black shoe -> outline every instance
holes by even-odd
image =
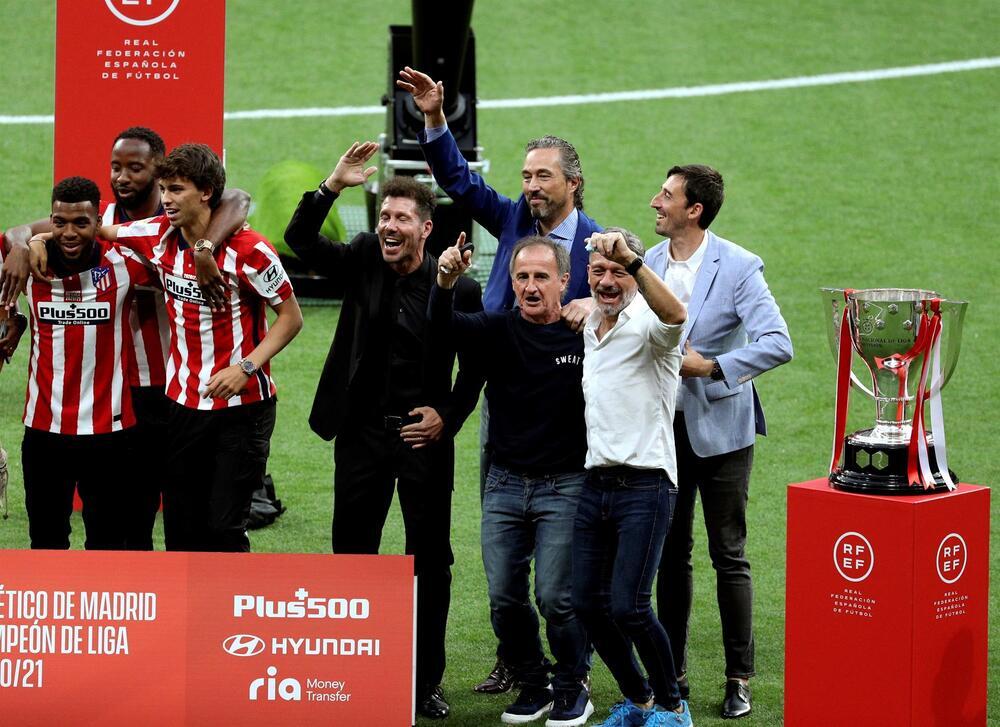
[[[431,688],[419,699],[416,710],[417,714],[432,719],[442,719],[449,716],[450,708],[443,696],[442,686],[438,685]]]
[[[677,678],[678,689],[679,689],[681,699],[688,701],[690,694],[690,686],[686,674],[685,674]]]
[[[511,690],[514,685],[514,674],[512,670],[502,659],[498,659],[493,669],[485,680],[472,687],[473,691],[480,694],[494,694],[505,693]]]
[[[721,715],[723,719],[739,718],[748,715],[752,711],[751,702],[751,693],[748,685],[738,680],[729,679],[726,684],[725,696],[722,708]]]
[[[525,724],[540,718],[550,711],[553,707],[554,693],[552,687],[547,685],[543,687],[535,686],[523,686],[516,700],[505,709],[501,716],[501,722],[505,724]]]

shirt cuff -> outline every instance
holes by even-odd
[[[428,144],[442,137],[448,130],[447,123],[445,125],[438,127],[425,128],[421,133],[421,143]]]

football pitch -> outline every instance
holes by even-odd
[[[540,3],[479,1],[472,16],[478,52],[479,141],[492,165],[488,180],[502,193],[517,196],[525,141],[554,133],[577,145],[586,179],[586,212],[603,224],[628,227],[650,246],[657,242],[649,201],[673,164],[703,162],[722,171],[728,197],[712,230],[762,256],[767,280],[788,323],[795,350],[794,361],[756,380],[768,420],[769,437],[758,439],[749,510],[749,558],[754,570],[757,659],[753,713],[743,725],[779,725],[782,720],[785,589],[785,485],[822,476],[829,459],[835,375],[818,288],[914,287],[969,301],[959,365],[943,395],[952,467],[964,482],[993,485],[1000,477],[993,447],[1000,391],[997,303],[1000,179],[1000,10],[994,0],[792,1],[689,3],[646,2]],[[371,110],[387,90],[387,25],[410,23],[410,3],[399,0],[377,2],[228,0],[225,146],[229,183],[253,194],[265,172],[280,161],[301,160],[328,171],[353,139],[375,139],[385,128],[385,115]],[[306,418],[337,319],[336,306],[309,306],[302,333],[272,365],[281,400],[269,468],[288,511],[275,525],[251,535],[259,552],[329,552],[332,448],[309,431]],[[0,48],[0,229],[47,215],[52,178],[52,124],[21,118],[53,113],[54,2],[39,0],[1,0],[6,33]],[[456,560],[444,687],[453,727],[495,724],[509,697],[480,697],[469,690],[492,666],[494,646],[479,548],[478,419],[474,413],[459,435],[452,531]],[[693,719],[700,726],[718,724],[724,674],[714,579],[702,531],[696,530],[696,586],[690,657]],[[28,547],[19,458],[27,340],[0,376],[0,441],[11,454],[10,518],[0,522],[0,548]],[[991,598],[990,724],[1000,724],[1000,599]],[[593,697],[600,716],[619,695],[604,665],[595,667]],[[851,664],[826,664],[834,710],[838,691],[850,687]],[[383,538],[383,552],[402,552],[402,521],[394,507]],[[100,99],[79,88],[81,114],[95,103],[120,103],[122,128],[130,125],[129,106],[142,100]],[[871,426],[874,404],[852,395],[851,430]],[[295,116],[282,110],[337,108],[340,115]],[[992,498],[991,537],[1000,538],[1000,502]],[[990,557],[994,590],[1000,582],[1000,559]],[[73,547],[82,547],[82,521],[75,519]],[[348,191],[341,204],[363,204],[357,189]],[[993,59],[980,65],[941,65],[975,59]],[[263,109],[282,111],[268,115],[239,113]],[[608,97],[598,94],[673,90]]]

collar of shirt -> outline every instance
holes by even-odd
[[[672,254],[672,249],[671,244],[667,244],[667,266],[681,266],[686,267],[692,271],[697,272],[704,257],[707,246],[707,232],[703,237],[702,241],[694,252],[687,260],[681,261],[675,260]]]
[[[613,336],[614,332],[626,325],[631,318],[641,314],[650,307],[640,292],[637,289],[631,302],[620,312],[614,326],[597,342],[597,330],[604,316],[599,308],[595,308],[590,315],[585,326],[584,335],[591,336],[596,341],[595,346],[603,346]]]
[[[402,291],[408,291],[430,280],[431,270],[437,268],[430,255],[425,251],[420,265],[415,269],[405,275],[400,275],[389,268],[391,275],[390,279],[393,279],[396,286]]]
[[[575,206],[568,216],[558,225],[548,233],[547,237],[558,242],[568,249],[571,248],[576,235],[579,217],[579,211]],[[535,224],[536,234],[540,234],[538,223],[536,219]]]

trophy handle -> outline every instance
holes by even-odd
[[[821,288],[820,293],[826,309],[827,335],[829,346],[835,362],[838,358],[840,327],[844,308],[846,304],[844,289],[832,288]],[[852,370],[850,376],[852,386],[856,387],[870,397],[875,398],[875,392],[865,385]]]
[[[876,398],[875,392],[864,384],[860,380],[852,370],[850,375],[851,377],[851,384],[859,389],[867,395],[872,398]]]

